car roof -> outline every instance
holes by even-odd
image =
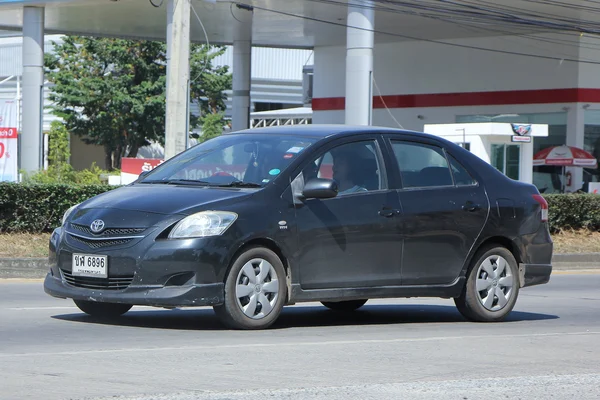
[[[296,135],[319,138],[323,138],[335,136],[347,136],[360,133],[366,134],[371,133],[406,134],[428,137],[432,137],[434,135],[407,130],[403,130],[395,128],[372,126],[361,126],[337,124],[310,124],[308,125],[293,125],[268,127],[249,129],[228,133],[231,134],[282,134]]]

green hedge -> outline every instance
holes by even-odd
[[[98,194],[114,189],[116,186],[102,185],[81,185],[47,184],[28,184],[0,183],[0,232],[50,232],[56,227],[60,226],[64,212],[71,206],[88,199]]]
[[[548,201],[549,209],[549,220],[550,230],[554,233],[562,230],[566,230],[575,229],[573,230],[585,229],[593,231],[600,231],[600,195],[592,194],[550,194],[543,197]]]
[[[100,185],[93,185],[29,184],[0,183],[0,232],[48,232],[60,225],[63,214],[71,206],[104,192],[114,189],[116,186]],[[553,194],[544,196],[549,204],[549,219],[550,229],[553,233],[561,230],[574,229],[588,229],[594,231],[600,231],[600,196],[591,194]]]

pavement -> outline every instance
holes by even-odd
[[[562,271],[554,274],[549,284],[522,289],[515,309],[506,322],[491,324],[466,322],[450,300],[427,299],[371,300],[362,309],[350,314],[334,313],[315,303],[300,304],[286,308],[272,329],[261,331],[233,331],[222,328],[211,309],[162,310],[138,307],[114,321],[98,320],[81,313],[70,300],[54,299],[44,294],[41,281],[0,280],[0,400],[41,399],[199,400],[252,399],[413,399],[462,400],[495,398],[520,399],[600,399],[600,274]]]

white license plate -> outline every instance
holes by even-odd
[[[108,278],[108,256],[103,255],[72,254],[72,275],[75,276],[87,277]]]

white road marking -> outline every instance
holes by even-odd
[[[0,359],[14,357],[77,355],[90,354],[127,353],[144,352],[169,351],[211,350],[245,348],[243,349],[254,348],[283,347],[350,345],[420,342],[459,340],[489,339],[490,335],[471,335],[469,336],[443,336],[437,337],[415,338],[381,339],[349,340],[312,342],[292,342],[270,343],[245,343],[226,345],[212,345],[190,346],[171,347],[137,348],[110,349],[55,352],[47,352],[0,354]],[[583,331],[581,332],[562,332],[504,335],[497,339],[529,338],[540,337],[571,336],[600,335],[600,331]]]
[[[60,307],[50,307],[46,306],[48,307],[22,307],[6,308],[6,310],[17,311],[41,310],[50,310],[69,309],[77,309],[77,307],[68,307],[64,306]]]

